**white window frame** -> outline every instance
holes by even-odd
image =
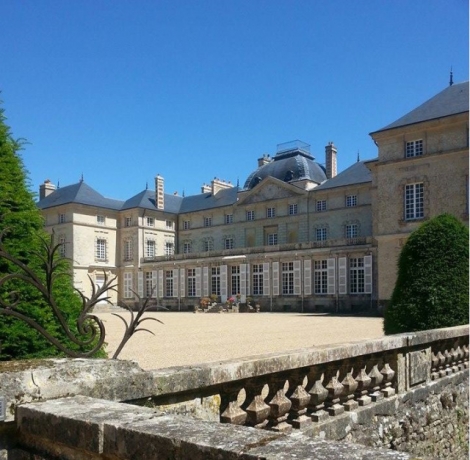
[[[124,223],[125,227],[129,227],[132,226],[132,217],[125,217],[124,219]]]
[[[231,266],[231,294],[234,295],[240,294],[240,285],[241,287],[240,280],[240,265],[233,265],[235,266]]]
[[[364,257],[357,257],[355,258],[349,258],[349,290],[350,294],[365,294],[365,270]]]
[[[276,211],[275,207],[268,207],[266,210],[266,217],[269,218],[274,218],[276,215]]]
[[[173,229],[173,225],[174,225],[173,221],[169,220],[166,220],[166,229],[170,229],[169,230]]]
[[[255,211],[253,210],[248,210],[250,211],[246,211],[246,221],[254,221],[255,219]]]
[[[273,246],[278,245],[278,233],[268,233],[266,236],[266,245],[269,246]]]
[[[183,223],[183,230],[189,230],[191,227],[191,222],[188,220],[184,220]]]
[[[323,295],[328,294],[328,259],[323,259],[321,260],[314,260],[314,293],[317,295]]]
[[[62,258],[66,258],[66,238],[63,236],[62,235],[59,239],[59,256]]]
[[[421,219],[424,217],[424,183],[421,182],[419,183],[406,184],[404,188],[404,217],[406,221]]]
[[[96,221],[98,225],[105,225],[106,221],[106,217],[103,215],[97,215],[96,217]]]
[[[229,237],[224,239],[224,249],[228,250],[229,249],[233,249],[234,247],[234,239],[231,237]]]
[[[149,227],[154,227],[155,225],[155,218],[153,217],[146,217],[146,226]]]
[[[58,216],[58,223],[61,224],[65,223],[66,222],[66,218],[64,217],[66,217],[64,213],[60,213]]]
[[[174,255],[174,243],[170,241],[166,241],[168,242],[165,242],[165,255],[168,256]]]
[[[208,252],[213,251],[213,240],[211,239],[207,239],[203,240],[203,248],[204,252]]]
[[[353,207],[357,206],[357,195],[347,195],[346,198],[346,207]]]
[[[315,229],[315,240],[318,241],[326,241],[327,239],[327,228],[325,227],[319,227]]]
[[[174,283],[173,270],[165,270],[164,275],[165,273],[165,297],[173,297],[174,293]]]
[[[225,214],[225,224],[232,224],[233,222],[233,214]]]
[[[125,261],[129,261],[133,259],[133,243],[132,239],[127,239],[125,240],[124,241],[124,251],[123,260]]]
[[[123,296],[124,298],[129,299],[134,297],[134,293],[132,292],[133,288],[133,277],[131,272],[124,272],[123,277]]]
[[[318,212],[322,212],[327,210],[327,204],[326,200],[317,200],[316,203],[316,211]]]
[[[150,239],[146,241],[145,253],[145,257],[150,258],[152,258],[156,256],[156,241],[152,239]]]
[[[192,251],[192,243],[190,242],[184,242],[183,245],[183,253],[186,254],[190,254]]]
[[[353,239],[358,237],[358,224],[347,224],[345,227],[345,235],[346,239]]]
[[[188,297],[196,297],[196,269],[194,268],[188,268],[187,271],[187,293]]]
[[[294,295],[294,262],[282,262],[281,267],[282,291],[282,295]]]
[[[294,204],[289,204],[289,215],[297,215],[298,211],[298,206],[295,202]]]
[[[213,294],[219,296],[221,295],[221,273],[220,266],[216,266],[218,267],[211,267],[211,294]]]
[[[212,217],[204,217],[203,219],[203,223],[204,227],[211,227],[212,225]]]
[[[423,142],[422,138],[417,140],[407,141],[405,145],[405,157],[407,158],[411,158],[424,155],[423,154],[423,150],[424,152],[423,146]]]
[[[106,239],[101,238],[97,238],[95,242],[95,256],[96,260],[102,261],[106,261],[107,259],[107,243]]]
[[[263,268],[263,264],[253,264],[251,268],[252,268],[252,295],[259,296],[263,295],[264,291],[264,281]]]

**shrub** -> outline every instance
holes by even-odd
[[[468,323],[469,295],[469,229],[456,218],[445,213],[426,222],[410,235],[399,256],[397,281],[390,302],[384,313],[384,333],[391,334],[454,326]]]

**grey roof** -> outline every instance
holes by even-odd
[[[48,196],[38,202],[37,205],[40,209],[44,209],[70,203],[75,203],[93,206],[115,210],[121,209],[123,201],[106,198],[82,181],[79,182],[79,183],[60,188],[55,191]]]
[[[379,130],[372,132],[371,134],[391,129],[444,117],[466,112],[469,111],[469,81],[453,85],[448,87],[421,105],[392,123]]]
[[[209,209],[226,206],[229,206],[237,202],[238,187],[233,187],[220,190],[214,195],[211,192],[189,196],[184,198],[179,212],[184,213],[197,211],[205,209]]]
[[[314,191],[328,189],[338,187],[370,182],[372,181],[371,173],[369,169],[365,165],[365,161],[360,161],[355,163],[351,166],[334,177],[328,180],[314,189]]]
[[[123,210],[135,208],[140,208],[156,210],[155,197],[155,192],[150,190],[143,190],[143,191],[132,197],[124,202],[121,208]],[[183,197],[174,195],[164,194],[164,212],[177,213],[180,211],[181,204],[184,199]]]

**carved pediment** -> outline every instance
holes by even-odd
[[[251,193],[242,200],[243,204],[251,204],[270,200],[283,199],[293,197],[297,197],[302,194],[302,191],[293,190],[293,186],[288,185],[283,183],[274,183],[281,181],[267,180],[266,179],[266,183],[261,184],[251,191]]]

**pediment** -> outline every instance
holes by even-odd
[[[305,193],[303,190],[279,180],[271,177],[265,179],[258,185],[247,193],[244,197],[239,200],[239,204],[252,204],[272,200],[285,199],[293,197],[297,197]]]

